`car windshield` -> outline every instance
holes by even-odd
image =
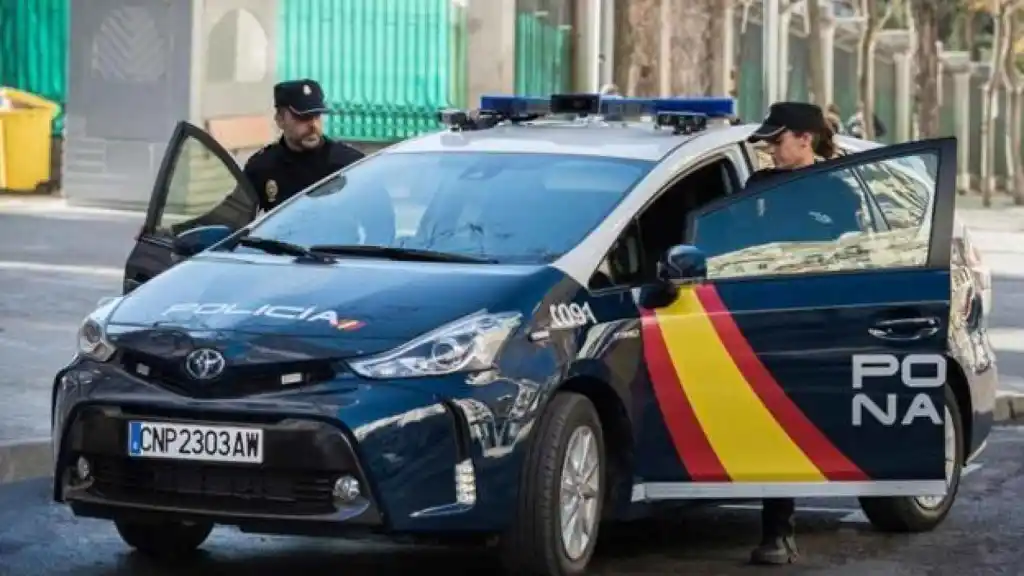
[[[648,161],[589,156],[525,153],[432,152],[428,153],[387,153],[369,159],[324,182],[254,225],[248,235],[307,248],[367,246],[398,249],[387,251],[354,251],[350,253],[369,257],[416,250],[478,258],[483,261],[517,264],[549,263],[575,246],[608,215],[627,193],[654,165]],[[229,249],[247,253],[260,249],[251,243]]]

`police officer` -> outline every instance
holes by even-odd
[[[330,112],[324,100],[323,90],[318,82],[308,79],[280,82],[274,88],[275,122],[281,132],[280,140],[268,145],[250,157],[244,168],[244,173],[260,197],[260,209],[267,212],[312,184],[364,157],[361,152],[341,142],[324,137],[322,115]]]
[[[785,239],[798,241],[834,240],[840,233],[859,226],[855,214],[860,208],[859,198],[851,188],[839,178],[828,180],[826,187],[819,179],[810,179],[805,186],[798,183],[778,195],[766,194],[766,204],[763,221],[768,234],[777,237],[790,231],[797,237]],[[779,102],[771,106],[769,114],[749,139],[751,143],[762,142],[768,144],[775,167],[754,172],[746,185],[769,179],[779,174],[813,165],[818,158],[829,159],[835,156],[834,133],[819,106],[798,102]],[[752,552],[751,563],[774,565],[793,563],[799,556],[795,541],[795,501],[789,497],[763,500],[761,544]],[[826,215],[827,224],[810,216],[817,213]]]
[[[325,103],[322,88],[316,81],[306,79],[279,83],[274,87],[275,121],[281,132],[280,139],[262,148],[249,158],[243,169],[243,173],[259,196],[259,209],[265,213],[310,185],[364,157],[361,152],[343,143],[326,138],[323,134],[322,114],[330,112]],[[243,226],[249,218],[244,207],[249,205],[240,187],[236,189],[212,210],[195,218],[171,225],[171,232],[176,235],[193,228],[206,225],[227,225],[233,228]]]

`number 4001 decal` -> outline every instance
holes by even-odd
[[[550,305],[549,312],[552,329],[570,329],[580,327],[590,323],[596,324],[597,320],[589,304],[585,303],[582,305],[575,303],[567,304],[565,303]]]

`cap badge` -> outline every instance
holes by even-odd
[[[312,94],[312,90],[310,86],[308,84],[304,84],[303,87],[303,94],[307,96],[311,95]]]

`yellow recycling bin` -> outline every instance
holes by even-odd
[[[34,94],[7,87],[0,87],[0,190],[19,192],[33,192],[51,181],[52,122],[61,109],[59,105]]]

